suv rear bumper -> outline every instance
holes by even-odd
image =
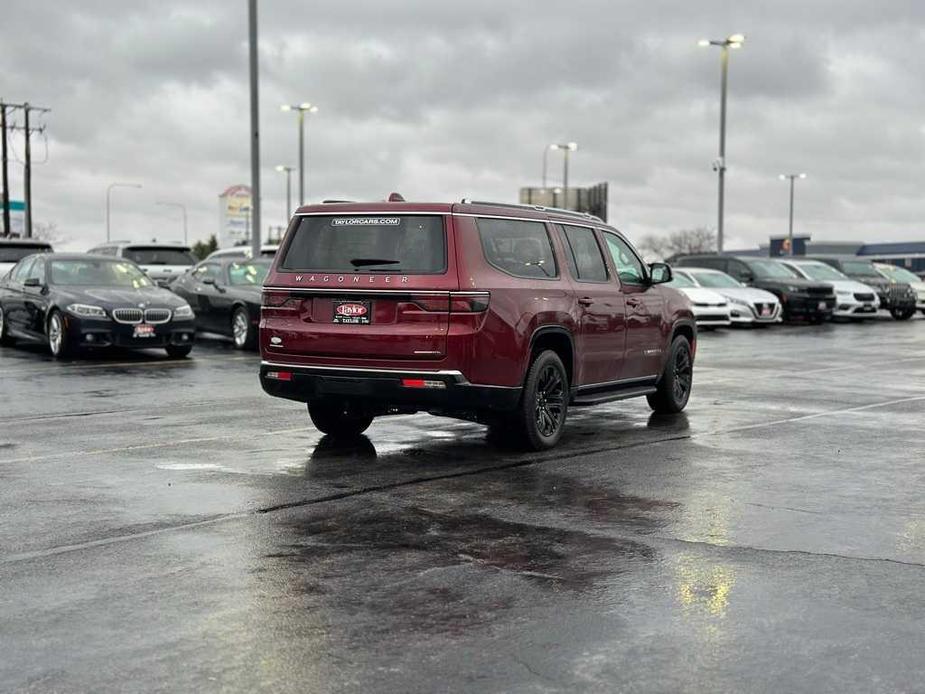
[[[303,402],[329,397],[357,399],[369,404],[375,409],[383,409],[393,406],[423,410],[446,410],[450,411],[477,410],[505,411],[514,409],[520,400],[521,388],[470,384],[460,371],[425,371],[293,365],[263,361],[260,370],[260,381],[265,392],[272,396]],[[429,387],[409,387],[404,381],[428,382]]]

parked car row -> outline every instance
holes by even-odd
[[[265,246],[259,259],[251,261],[248,254],[232,248],[233,253],[216,252],[197,265],[188,247],[177,244],[142,244],[114,242],[95,247],[87,253],[54,253],[49,243],[26,239],[0,241],[0,344],[9,345],[18,340],[45,343],[55,358],[69,357],[79,349],[116,346],[124,348],[163,348],[171,357],[184,357],[191,352],[198,330],[229,336],[239,349],[256,349],[261,289],[275,246]]]
[[[894,266],[876,265],[864,259],[834,256],[771,258],[713,254],[696,254],[674,258],[675,282],[680,290],[690,294],[699,324],[708,327],[743,322],[757,324],[765,322],[804,321],[816,324],[832,319],[856,320],[875,316],[880,309],[886,310],[897,320],[906,320],[925,305],[925,287],[914,275]],[[709,289],[726,300],[725,305],[717,303],[717,298],[702,294],[702,289]],[[746,289],[761,292],[748,298],[738,292]]]

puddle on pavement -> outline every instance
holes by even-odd
[[[538,591],[583,593],[610,577],[656,559],[655,550],[645,544],[559,528],[507,521],[489,515],[444,513],[425,508],[407,506],[385,509],[364,508],[281,524],[279,534],[289,540],[265,558],[284,562],[289,590],[313,597],[327,606],[355,610],[364,609],[389,616],[383,624],[398,621],[417,630],[467,628],[492,620],[502,612],[519,605],[528,607]],[[277,566],[268,573],[279,575]]]

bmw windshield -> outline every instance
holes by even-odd
[[[140,288],[153,286],[153,282],[133,263],[123,261],[90,258],[86,259],[58,259],[50,262],[50,284],[68,286],[122,287],[129,288]]]

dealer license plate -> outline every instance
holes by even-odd
[[[138,324],[134,326],[133,337],[136,338],[147,338],[155,336],[155,326],[148,324]]]
[[[371,320],[371,301],[340,300],[333,301],[333,322],[345,324],[370,324]]]

